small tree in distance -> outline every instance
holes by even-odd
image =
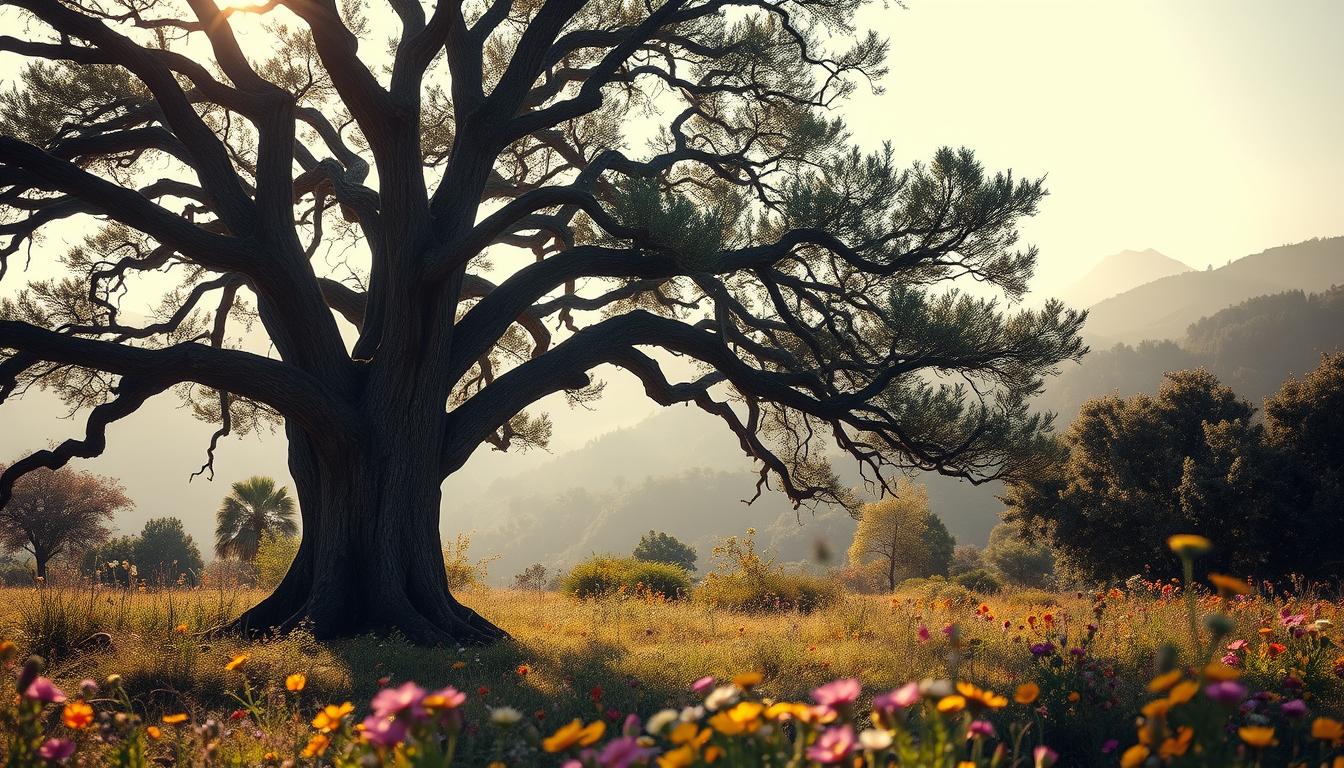
[[[229,494],[225,497],[217,514],[217,522],[215,552],[220,557],[235,557],[241,561],[252,562],[263,539],[279,536],[292,537],[298,534],[295,502],[285,487],[277,488],[274,480],[268,477],[254,476],[246,480],[233,483]]]
[[[857,567],[879,562],[884,568],[887,586],[892,591],[901,579],[939,574],[946,575],[952,562],[955,541],[939,518],[929,510],[927,490],[924,486],[902,479],[898,481],[895,496],[862,506],[858,525],[849,552],[850,562]]]
[[[514,577],[516,588],[534,590],[539,592],[544,589],[549,570],[541,563],[534,563],[528,566]]]
[[[666,533],[651,530],[641,538],[633,552],[633,557],[640,560],[652,562],[660,562],[675,565],[689,572],[694,572],[698,555],[694,548]]]
[[[87,549],[107,541],[110,532],[107,526],[116,511],[131,507],[132,503],[115,480],[63,467],[58,470],[41,469],[23,476],[15,483],[12,497],[0,510],[0,550],[23,550],[33,556],[36,577],[46,579],[47,565],[51,558],[75,548]],[[0,474],[6,469],[0,464]]]

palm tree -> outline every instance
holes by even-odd
[[[277,488],[274,479],[266,477],[255,476],[243,481],[235,482],[218,511],[215,550],[218,557],[235,557],[243,561],[252,561],[264,537],[293,536],[298,534],[295,503],[285,487]]]

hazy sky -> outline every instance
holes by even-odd
[[[1344,1],[1305,0],[1283,3],[1218,0],[1014,1],[1008,0],[907,0],[907,8],[872,6],[861,16],[864,24],[891,38],[890,72],[883,95],[860,94],[844,109],[856,138],[869,148],[889,139],[904,160],[928,158],[939,144],[972,146],[990,169],[1010,168],[1023,175],[1047,175],[1051,196],[1024,230],[1025,240],[1042,248],[1037,293],[1056,294],[1103,256],[1128,248],[1153,248],[1198,268],[1287,242],[1344,233],[1344,138]],[[84,466],[122,477],[140,507],[122,526],[132,531],[148,516],[176,513],[207,546],[212,512],[224,485],[184,482],[198,464],[210,429],[174,412],[175,403],[161,398],[152,411],[114,429],[108,456]],[[554,407],[556,453],[571,449],[613,428],[637,421],[655,410],[628,377],[604,373],[610,389],[595,413]],[[59,410],[47,399],[34,397],[0,406],[0,458],[9,458],[80,429],[80,423],[53,421]],[[282,475],[283,447],[273,439],[227,443],[219,460],[221,482],[256,472]],[[474,458],[461,482],[503,469],[512,457]],[[19,287],[22,275],[14,271],[0,289],[6,295]],[[15,59],[0,57],[0,78],[13,76]]]

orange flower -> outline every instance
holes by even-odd
[[[312,725],[321,731],[328,732],[340,728],[343,719],[353,711],[353,704],[347,701],[339,706],[333,705],[327,705],[312,719]]]
[[[748,690],[760,684],[763,679],[763,675],[758,672],[738,673],[732,677],[733,684],[744,690]]]
[[[1336,742],[1344,741],[1344,723],[1327,717],[1318,717],[1312,722],[1311,734],[1314,739]]]
[[[69,729],[80,730],[89,726],[94,718],[94,712],[90,705],[81,700],[75,700],[66,704],[62,713],[62,721]]]
[[[1264,726],[1243,726],[1238,729],[1238,734],[1242,741],[1252,747],[1263,748],[1277,744],[1274,727]]]
[[[1007,699],[987,689],[982,689],[965,682],[957,682],[956,687],[958,693],[962,695],[972,707],[981,707],[991,709],[998,709],[1007,705]]]
[[[241,667],[249,658],[246,654],[240,654],[233,657],[232,660],[225,665],[226,671],[234,671]]]
[[[319,733],[312,736],[302,751],[302,756],[307,757],[319,756],[323,754],[330,744],[330,739],[325,733]]]
[[[153,740],[157,740],[161,738],[162,734],[161,730],[157,726],[151,725],[146,728],[146,734]]]
[[[1014,695],[1014,699],[1017,703],[1028,706],[1034,703],[1038,699],[1040,692],[1039,686],[1033,682],[1028,682],[1018,686]]]
[[[455,670],[459,670],[463,669],[467,666],[466,662],[460,660],[455,662],[450,667]]]
[[[1148,747],[1140,744],[1132,746],[1125,751],[1121,758],[1121,768],[1138,768],[1143,765],[1150,755],[1150,751]]]
[[[517,667],[516,673],[521,677],[526,677],[531,671],[529,666],[525,664],[522,664]]]
[[[188,715],[184,713],[175,713],[162,716],[162,723],[169,725],[177,725],[186,722],[188,719]]]
[[[1214,662],[1205,667],[1204,674],[1206,679],[1219,682],[1239,679],[1241,675],[1240,670],[1220,662]]]
[[[580,719],[575,719],[559,729],[551,736],[543,739],[542,745],[545,751],[551,753],[561,752],[575,745],[586,747],[600,740],[606,729],[606,725],[601,719],[585,726]]]
[[[286,677],[285,684],[287,690],[293,692],[300,692],[306,687],[306,675],[299,673],[295,673]]]
[[[1213,547],[1211,541],[1205,537],[1193,534],[1180,534],[1169,537],[1168,542],[1169,548],[1180,557],[1197,557],[1206,553]]]
[[[1197,681],[1189,680],[1180,682],[1172,688],[1168,696],[1168,699],[1172,705],[1176,705],[1185,703],[1191,700],[1198,691],[1199,685]]]
[[[173,629],[176,634],[183,635],[187,634],[189,630],[187,624],[183,623],[178,625]]]
[[[955,714],[959,713],[965,709],[967,701],[962,695],[950,695],[944,697],[937,703],[936,708],[938,712],[945,714]]]
[[[1249,584],[1245,580],[1217,573],[1210,573],[1206,576],[1214,586],[1220,595],[1228,596],[1233,595],[1247,595],[1251,592]]]

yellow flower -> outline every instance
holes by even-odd
[[[68,703],[64,708],[62,714],[62,721],[69,729],[80,730],[89,726],[95,717],[92,707],[82,700],[76,700]]]
[[[688,746],[696,751],[705,744],[713,734],[709,728],[699,729],[694,722],[682,722],[674,728],[669,736],[669,740],[674,744]]]
[[[1157,699],[1146,704],[1141,710],[1143,715],[1148,719],[1164,717],[1170,709],[1171,703],[1168,699]]]
[[[1197,557],[1206,553],[1213,547],[1210,540],[1202,536],[1193,534],[1177,534],[1168,538],[1168,546],[1175,553],[1183,558],[1190,557]]]
[[[1219,662],[1213,662],[1206,666],[1204,670],[1204,675],[1206,679],[1213,681],[1227,681],[1239,679],[1241,675],[1241,671],[1229,665]]]
[[[1177,734],[1164,740],[1159,749],[1159,754],[1164,760],[1171,757],[1183,756],[1189,749],[1193,736],[1193,729],[1187,726],[1179,728]]]
[[[799,713],[808,709],[806,705],[790,702],[776,702],[767,707],[763,713],[765,718],[771,720],[790,719],[788,718],[800,719],[806,715]]]
[[[326,705],[312,720],[312,726],[324,732],[332,731],[339,728],[344,718],[353,711],[353,704],[347,701],[339,706],[333,705]]]
[[[1337,742],[1344,741],[1344,723],[1327,717],[1318,717],[1312,722],[1311,733],[1312,737],[1316,739]]]
[[[176,626],[174,630],[176,634],[183,635],[187,634],[189,630],[187,624],[183,623]]]
[[[1199,685],[1197,681],[1189,680],[1180,682],[1172,688],[1167,698],[1173,706],[1185,703],[1191,700],[1198,691]]]
[[[604,722],[599,720],[584,726],[581,720],[575,719],[559,729],[551,736],[543,740],[542,745],[546,752],[553,753],[563,751],[573,746],[589,746],[599,740],[605,732],[606,726]]]
[[[959,713],[965,709],[967,702],[963,696],[954,694],[944,697],[937,703],[936,708],[938,712],[945,714],[954,714]]]
[[[762,673],[756,672],[738,673],[732,677],[732,683],[743,690],[749,690],[762,682],[763,678]]]
[[[1018,686],[1015,693],[1014,699],[1017,703],[1028,706],[1034,703],[1038,698],[1040,694],[1040,689],[1038,685],[1033,682],[1027,682]]]
[[[1158,676],[1151,681],[1147,686],[1149,691],[1155,693],[1159,693],[1167,691],[1180,680],[1183,675],[1182,671],[1178,669],[1169,671]]]
[[[956,686],[957,690],[973,708],[980,707],[991,709],[998,709],[1006,706],[1008,702],[1006,698],[986,689],[982,689],[965,682],[958,682]]]
[[[241,667],[249,658],[246,654],[240,654],[233,657],[232,660],[225,665],[226,671],[234,671]]]
[[[696,758],[696,753],[690,746],[681,746],[664,753],[657,758],[657,765],[661,768],[686,768],[694,763]]]
[[[161,730],[157,726],[151,725],[146,728],[146,734],[153,740],[157,740],[161,738],[162,734]]]
[[[183,723],[187,721],[188,715],[184,713],[177,713],[173,714],[165,715],[161,718],[163,723],[169,725],[175,725]]]
[[[286,677],[285,686],[288,691],[295,692],[300,692],[305,688],[307,679],[305,675],[300,673],[295,673]]]
[[[710,745],[704,752],[704,759],[707,764],[714,764],[724,753],[723,749],[715,745]]]
[[[760,718],[764,710],[764,705],[750,700],[739,703],[731,708],[716,714],[709,721],[716,731],[729,736],[753,732],[760,726]]]
[[[1142,765],[1147,760],[1150,755],[1149,748],[1141,744],[1129,747],[1123,754],[1120,762],[1121,768],[1137,768]]]
[[[1249,584],[1245,580],[1222,574],[1214,573],[1209,573],[1207,576],[1208,580],[1212,583],[1220,595],[1228,596],[1231,595],[1249,595],[1251,591]]]
[[[1251,746],[1259,748],[1268,747],[1278,742],[1275,739],[1275,731],[1273,727],[1265,726],[1243,726],[1238,729],[1238,734],[1242,741]]]
[[[307,757],[319,756],[323,754],[330,744],[330,738],[324,733],[319,733],[312,736],[302,751],[302,756]]]
[[[467,666],[466,662],[458,660],[454,662],[450,667],[455,670],[459,670],[463,669]]]

